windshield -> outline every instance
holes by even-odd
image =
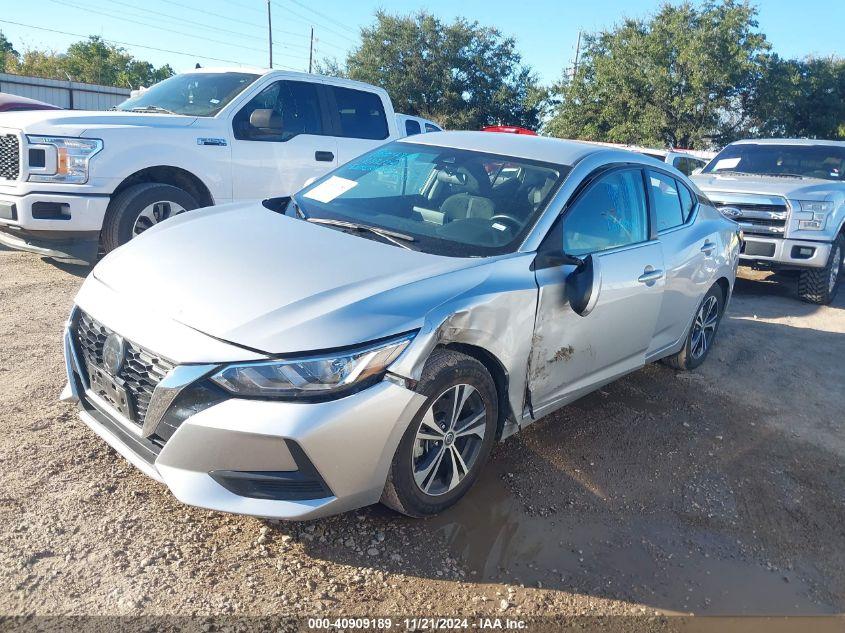
[[[762,175],[816,178],[830,180],[845,180],[845,148],[829,145],[788,145],[743,143],[728,146],[721,152],[704,168],[703,173],[734,172]]]
[[[296,194],[294,201],[300,213],[310,220],[326,219],[341,220],[400,233],[408,239],[407,247],[435,254],[464,257],[490,256],[514,251],[543,211],[571,167],[451,148],[399,142],[393,142],[355,159]],[[381,239],[368,231],[355,233],[372,239]]]
[[[139,95],[131,98],[117,106],[118,110],[129,111],[168,112],[183,115],[207,117],[213,116],[260,76],[248,73],[226,72],[228,73],[192,73],[176,75],[154,85]]]

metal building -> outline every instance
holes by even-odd
[[[0,92],[4,92],[34,99],[55,105],[65,109],[86,110],[106,110],[126,100],[130,95],[129,89],[70,81],[59,80],[0,73]]]

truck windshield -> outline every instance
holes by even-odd
[[[845,148],[832,145],[806,145],[741,143],[727,146],[704,168],[703,173],[736,172],[758,175],[813,178],[840,181],[845,179]]]
[[[446,147],[405,142],[393,142],[355,159],[296,194],[286,213],[326,226],[328,230],[349,230],[362,237],[379,239],[373,229],[400,238],[404,247],[440,255],[464,257],[490,256],[514,251],[542,213],[570,170],[569,166]]]
[[[214,116],[226,105],[259,77],[257,74],[230,72],[224,73],[190,73],[173,76],[154,85],[140,94],[131,98],[117,106],[117,110],[155,113],[162,112],[183,115],[206,117]]]

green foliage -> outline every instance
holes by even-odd
[[[71,44],[65,53],[37,50],[27,50],[11,59],[7,58],[5,66],[6,70],[17,74],[58,79],[65,79],[69,77],[76,81],[88,83],[135,88],[151,85],[174,74],[172,68],[168,65],[156,68],[148,62],[135,59],[122,48],[109,44],[97,36],[91,36],[86,40]]]
[[[14,48],[11,42],[10,42],[0,30],[0,72],[4,72],[7,67],[15,63],[15,62],[19,57],[19,53]]]
[[[774,54],[768,61],[750,106],[752,133],[759,136],[804,137],[835,139],[845,139],[845,60],[834,58],[820,58],[803,60],[785,60]]]
[[[522,64],[513,39],[503,37],[498,30],[460,19],[448,24],[425,12],[412,16],[397,16],[378,11],[374,25],[362,30],[360,46],[350,53],[343,66],[331,61],[320,66],[322,72],[364,81],[386,88],[397,111],[429,118],[451,129],[477,129],[485,125],[502,123],[537,128],[542,112],[544,94],[530,68]]]
[[[677,5],[664,4],[655,16],[647,21],[628,19],[615,29],[588,36],[582,62],[575,77],[563,81],[557,88],[557,103],[546,131],[558,136],[662,146],[695,147],[707,145],[709,138],[730,136],[745,125],[747,105],[758,77],[764,68],[765,54],[769,47],[764,35],[757,31],[756,9],[745,2],[708,0],[697,6],[687,2]]]

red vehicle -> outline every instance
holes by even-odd
[[[59,110],[60,108],[51,104],[11,94],[0,92],[0,112],[36,110]]]
[[[538,135],[533,131],[524,127],[512,126],[489,126],[482,128],[482,131],[489,132],[494,132],[515,134],[534,135]]]

